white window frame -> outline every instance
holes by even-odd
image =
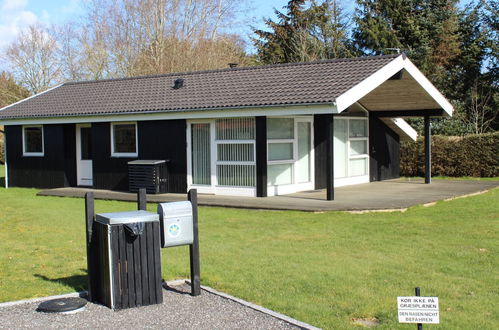
[[[23,156],[30,157],[43,157],[44,155],[44,126],[42,125],[25,125],[23,126],[22,127],[22,140]],[[26,142],[25,132],[25,128],[33,128],[31,127],[41,128],[42,138],[42,151],[40,152],[27,152],[26,150],[26,146],[25,142]]]
[[[111,137],[111,156],[113,157],[120,158],[133,158],[138,157],[138,135],[137,122],[112,122],[110,131]],[[129,124],[133,124],[135,128],[135,152],[130,153],[128,152],[115,152],[114,133],[114,126],[119,125],[126,125]]]
[[[217,169],[217,165],[254,165],[256,170],[256,139],[252,140],[216,140],[216,119],[200,119],[198,120],[188,120],[187,125],[187,177],[188,189],[196,188],[199,193],[203,193],[221,195],[246,196],[256,196],[256,187],[240,186],[222,186],[218,184]],[[209,185],[194,184],[192,176],[192,146],[192,124],[210,124],[210,132],[211,184]],[[247,161],[218,161],[218,144],[253,144],[253,162]],[[226,117],[230,119],[234,117]]]
[[[255,170],[255,182],[256,180],[256,145],[255,140],[218,140],[217,141],[215,137],[214,144],[215,154],[214,163],[215,169],[214,167],[215,175],[215,185],[220,187],[233,188],[231,187],[238,188],[255,188],[255,186],[230,186],[222,185],[218,184],[218,174],[217,176],[218,165],[237,165],[250,166],[254,166]],[[225,145],[227,144],[248,144],[253,145],[253,161],[222,161],[218,160],[218,145]],[[216,122],[214,125],[216,131]]]
[[[287,184],[277,185],[272,185],[267,182],[268,192],[268,196],[272,196],[277,195],[293,193],[295,192],[314,189],[315,185],[314,140],[313,131],[314,129],[313,124],[313,117],[307,116],[303,117],[297,116],[280,116],[276,117],[272,116],[267,118],[276,118],[281,119],[290,118],[294,120],[293,125],[293,139],[271,139],[267,138],[267,166],[274,165],[292,164],[291,171],[292,182]],[[298,183],[295,167],[295,165],[298,160],[298,123],[301,122],[310,123],[310,144],[310,161],[309,168],[310,182]],[[292,143],[293,154],[292,159],[280,160],[269,160],[269,145],[275,143]]]
[[[370,148],[369,139],[369,118],[367,113],[367,116],[358,117],[356,116],[338,116],[333,119],[336,120],[345,120],[347,129],[347,141],[346,145],[347,151],[347,156],[345,159],[346,176],[342,177],[334,177],[334,183],[335,187],[338,187],[350,185],[365,183],[369,182],[370,174],[370,157],[369,152]],[[366,136],[362,137],[350,137],[350,120],[366,120]],[[354,176],[349,176],[350,166],[349,161],[355,159],[367,159],[366,166],[366,174]],[[351,141],[366,141],[366,154],[352,155],[350,153],[351,149],[350,145]]]
[[[212,121],[211,126],[213,130],[213,143],[214,151],[213,149],[214,157],[212,163],[214,174],[214,185],[221,188],[228,188],[255,189],[255,186],[223,186],[218,184],[218,174],[217,176],[218,165],[233,165],[254,166],[255,170],[255,183],[256,181],[256,138],[252,140],[251,139],[239,140],[220,140],[216,138],[216,131],[217,119]],[[249,144],[253,145],[253,161],[218,161],[218,144]]]
[[[347,133],[348,139],[347,146],[348,158],[347,163],[348,161],[347,168],[347,177],[352,177],[369,176],[369,117],[349,117],[347,125]],[[365,174],[353,176],[348,175],[350,170],[350,166],[349,161],[355,159],[367,159],[366,166],[367,166]],[[366,136],[360,137],[350,137],[350,120],[361,120],[365,121],[366,127]],[[351,155],[351,141],[365,141],[366,145],[366,154]]]

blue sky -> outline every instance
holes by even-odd
[[[0,0],[0,51],[15,38],[19,31],[32,24],[39,22],[47,25],[63,23],[71,20],[73,21],[78,20],[82,13],[82,6],[85,0]],[[259,28],[264,28],[262,17],[269,17],[274,18],[273,7],[281,10],[287,4],[288,0],[247,0],[247,4],[250,9],[246,10],[239,14],[240,26],[236,31],[247,37],[251,34],[251,26]],[[344,0],[342,3],[346,10],[353,11],[355,0]],[[462,0],[462,2],[468,2],[473,0]]]
[[[20,30],[32,24],[39,22],[48,25],[62,23],[69,20],[78,20],[82,12],[82,6],[85,0],[0,0],[0,49],[13,40]],[[287,4],[288,0],[248,0],[247,3],[249,9],[239,14],[239,18],[241,22],[241,26],[237,31],[246,36],[252,33],[250,25],[263,29],[262,17],[275,17],[273,11],[274,7],[280,10]],[[351,8],[354,1],[350,1],[344,0],[345,6]]]
[[[85,0],[0,0],[0,49],[13,40],[20,30],[32,24],[39,22],[49,25],[63,23],[69,20],[78,20],[82,12],[82,6]],[[248,1],[248,5],[251,9],[240,14],[241,21],[246,22],[255,26],[261,27],[262,17],[273,17],[273,7],[280,9],[285,6],[288,0],[255,0]],[[250,28],[246,23],[241,26],[240,32],[246,34],[250,34]]]
[[[81,0],[0,0],[0,49],[12,41],[21,30],[32,24],[39,22],[49,25],[61,23],[69,19],[76,17],[80,14],[80,10]]]

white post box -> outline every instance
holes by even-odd
[[[158,212],[160,220],[161,233],[162,248],[183,245],[188,245],[193,243],[193,218],[192,205],[190,201],[182,201],[178,202],[162,203],[158,204]]]

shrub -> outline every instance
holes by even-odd
[[[499,132],[493,133],[460,137],[433,136],[431,145],[432,171],[432,176],[441,176],[460,177],[464,176],[477,177],[494,177],[499,176]],[[420,137],[416,142],[403,142],[401,145],[401,176],[424,176],[424,138]]]

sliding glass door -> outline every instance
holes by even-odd
[[[230,118],[191,122],[189,126],[190,143],[189,176],[188,181],[190,186],[198,188],[200,192],[206,193],[254,195],[256,181],[255,146],[255,119],[250,117]]]

